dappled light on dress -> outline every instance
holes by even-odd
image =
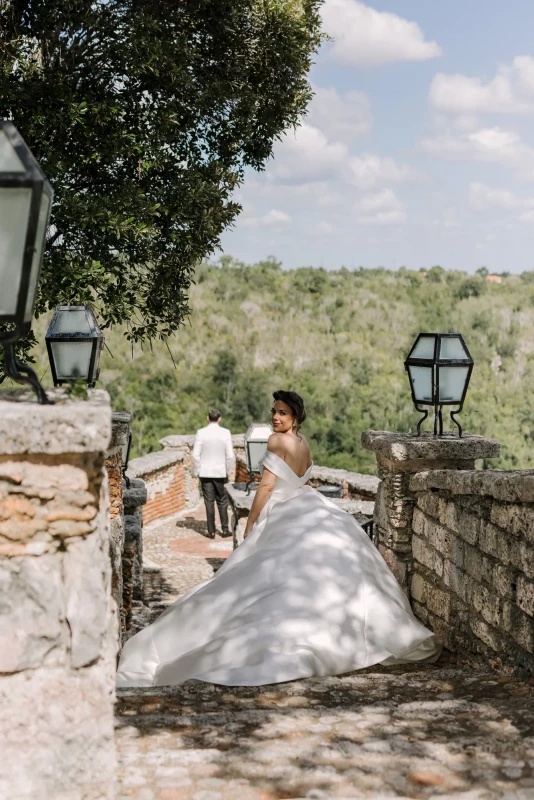
[[[380,663],[388,664],[436,659],[441,649],[434,635],[414,618],[407,599],[372,542],[354,519],[307,485],[311,467],[300,479],[281,458],[266,451],[263,464],[277,476],[275,488],[250,535],[211,579],[202,583],[171,605],[155,622],[128,641],[122,651],[117,679],[119,686],[177,685],[191,678],[226,685],[263,685],[314,676],[336,675]]]

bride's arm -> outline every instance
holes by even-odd
[[[248,536],[252,528],[263,508],[269,499],[276,483],[276,475],[264,467],[261,481],[256,491],[254,499],[248,518],[244,534],[244,539]]]

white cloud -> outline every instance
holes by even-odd
[[[262,216],[257,216],[243,217],[240,221],[241,225],[248,227],[265,227],[278,228],[286,226],[292,222],[292,217],[285,212],[278,209],[272,209]]]
[[[407,216],[404,204],[399,200],[391,188],[386,188],[382,190],[365,196],[356,202],[357,221],[361,224],[370,225],[386,225],[404,222]]]
[[[370,153],[352,157],[346,144],[338,141],[330,141],[322,131],[305,123],[295,132],[288,133],[275,147],[273,159],[265,173],[267,182],[290,185],[314,184],[336,181],[342,184],[348,184],[360,190],[365,191],[383,183],[402,182],[414,179],[417,175],[408,167],[397,163],[391,158],[383,158]]]
[[[494,113],[534,113],[534,58],[530,56],[518,56],[513,61],[511,66],[501,66],[493,79],[486,81],[479,77],[470,77],[460,74],[450,75],[439,73],[435,76],[430,86],[429,95],[430,104],[438,111],[455,114]]]
[[[469,201],[471,205],[476,211],[484,213],[495,211],[522,209],[522,213],[519,216],[519,220],[523,222],[534,222],[534,198],[523,198],[519,197],[509,190],[495,189],[484,184],[473,182],[469,188]]]
[[[345,144],[338,142],[330,142],[322,131],[304,122],[297,130],[286,133],[281,141],[276,144],[272,160],[267,170],[267,176],[288,183],[299,183],[324,180],[331,177],[348,158],[348,150]]]
[[[368,133],[372,127],[372,117],[369,99],[363,92],[355,91],[350,91],[344,94],[338,93],[335,89],[315,88],[315,94],[310,104],[306,120],[308,124],[319,129],[330,138],[340,141],[349,142]]]
[[[514,132],[504,130],[498,127],[492,128],[483,128],[476,131],[459,134],[447,132],[424,138],[419,144],[422,150],[445,160],[468,160],[499,164],[513,168],[526,180],[534,180],[534,149],[522,142],[520,137]]]
[[[328,235],[332,233],[333,231],[333,226],[329,223],[323,220],[322,220],[317,227],[318,232],[323,235]]]
[[[332,55],[335,59],[345,64],[360,66],[378,66],[406,61],[422,61],[442,55],[442,50],[435,41],[427,41],[419,25],[389,12],[378,11],[357,0],[326,0],[321,10],[324,29],[334,40]]]
[[[471,206],[476,210],[482,212],[494,209],[502,209],[509,210],[517,208],[521,205],[520,199],[509,190],[495,189],[483,184],[476,182],[472,182],[469,187],[469,201]]]
[[[381,183],[398,182],[404,182],[416,178],[415,173],[408,167],[404,165],[398,165],[392,158],[382,158],[370,153],[357,157],[350,157],[348,164],[348,172],[346,177],[349,183],[361,190],[368,190]]]

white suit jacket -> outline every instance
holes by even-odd
[[[224,478],[230,474],[235,464],[235,455],[233,450],[231,434],[230,430],[222,427],[217,423],[210,423],[205,427],[198,430],[195,437],[193,452],[193,465],[194,473],[200,477],[213,478]]]

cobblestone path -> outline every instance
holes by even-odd
[[[445,654],[437,665],[422,667],[373,668],[340,677],[302,681],[257,688],[231,688],[191,682],[178,687],[118,691],[117,736],[119,764],[119,797],[135,800],[278,800],[300,798],[398,798],[454,800],[534,800],[534,688],[486,668],[457,663]],[[144,625],[181,593],[213,573],[231,551],[231,540],[206,540],[204,518],[199,512],[149,525],[145,532],[146,580],[146,607],[137,607],[134,631]]]

